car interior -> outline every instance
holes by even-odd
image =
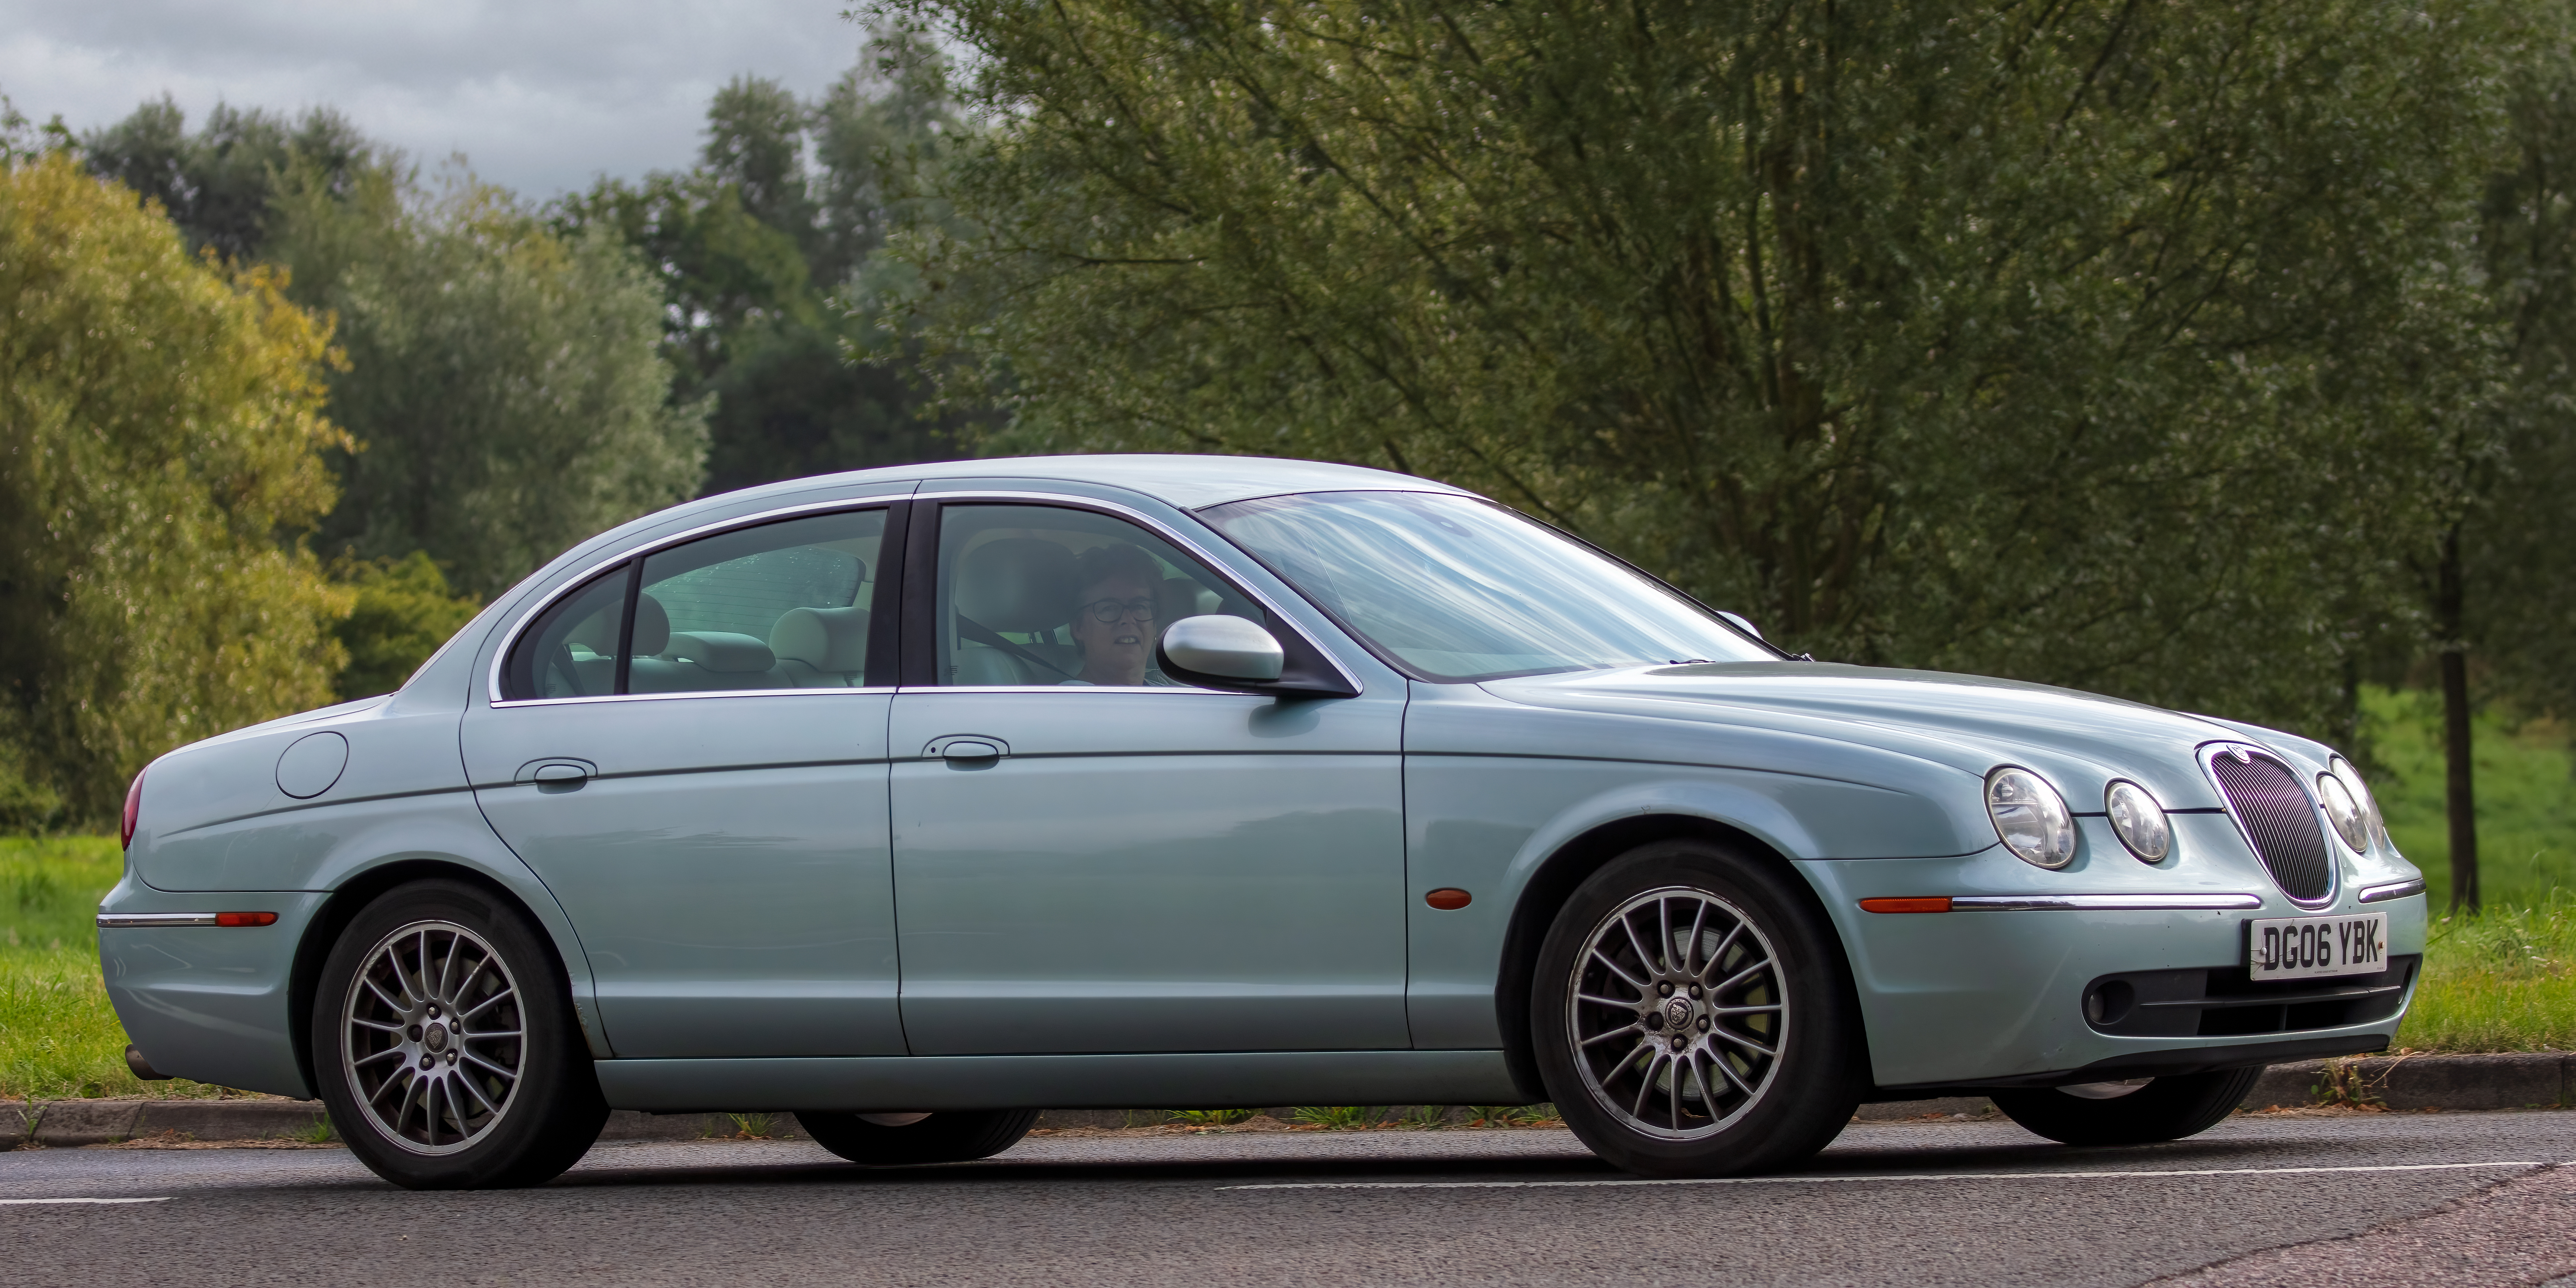
[[[1056,686],[1073,679],[1082,672],[1082,654],[1070,631],[1083,592],[1078,563],[1084,552],[1115,543],[1143,549],[1162,573],[1154,589],[1156,630],[1185,617],[1220,612],[1267,624],[1266,613],[1220,581],[1178,551],[1131,524],[1078,511],[999,506],[953,508],[946,521],[943,647],[946,655],[945,683],[960,686]]]

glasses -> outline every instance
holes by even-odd
[[[1153,621],[1156,615],[1156,607],[1153,600],[1146,598],[1131,600],[1103,599],[1083,606],[1082,611],[1090,615],[1094,621],[1104,624],[1115,624],[1123,617],[1131,615],[1140,623]]]

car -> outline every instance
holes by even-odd
[[[125,807],[126,870],[99,910],[101,968],[138,1072],[324,1101],[342,1139],[380,1176],[416,1189],[537,1184],[579,1159],[611,1111],[789,1110],[825,1149],[871,1166],[984,1158],[1018,1141],[1041,1108],[1551,1102],[1591,1150],[1640,1176],[1693,1177],[1788,1167],[1827,1145],[1860,1104],[1980,1093],[2042,1136],[2085,1145],[2177,1139],[2223,1118],[2267,1063],[2385,1049],[2411,996],[2427,930],[2423,878],[2394,848],[2361,776],[2332,749],[2296,735],[2026,682],[1812,661],[1577,538],[1454,486],[1356,466],[1219,456],[1137,455],[971,460],[806,478],[688,502],[585,541],[495,600],[393,693],[238,730],[163,755],[135,779]]]

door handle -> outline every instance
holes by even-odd
[[[935,739],[925,747],[925,756],[934,756],[952,762],[962,762],[970,764],[995,760],[1008,754],[1007,744],[1001,739],[977,735],[953,735]]]
[[[542,792],[555,793],[577,790],[596,774],[596,766],[588,762],[569,758],[550,758],[523,765],[514,780],[522,784],[534,783]]]

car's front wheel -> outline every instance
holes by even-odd
[[[2194,1135],[2218,1123],[2240,1104],[2264,1071],[2260,1066],[2187,1075],[2053,1088],[1996,1090],[1990,1095],[1997,1107],[2023,1127],[2039,1135],[2071,1145],[2123,1145],[2168,1141]]]
[[[919,1113],[866,1113],[798,1111],[798,1122],[817,1143],[846,1160],[864,1165],[887,1166],[970,1161],[999,1153],[1021,1140],[1036,1122],[1038,1109]]]
[[[316,1080],[337,1132],[361,1161],[386,1180],[414,1189],[510,1187],[543,1183],[578,1161],[596,1139],[608,1113],[576,1021],[566,983],[538,929],[517,908],[478,886],[433,879],[397,887],[368,904],[346,927],[322,967],[311,1018]]]
[[[1541,1075],[1568,1124],[1597,1154],[1625,1170],[1647,1176],[1708,1176],[1764,1169],[1802,1159],[1827,1145],[1850,1118],[1860,1096],[1858,1027],[1839,943],[1791,875],[1732,849],[1695,840],[1645,845],[1605,865],[1570,896],[1541,947],[1533,991],[1533,1032]]]

